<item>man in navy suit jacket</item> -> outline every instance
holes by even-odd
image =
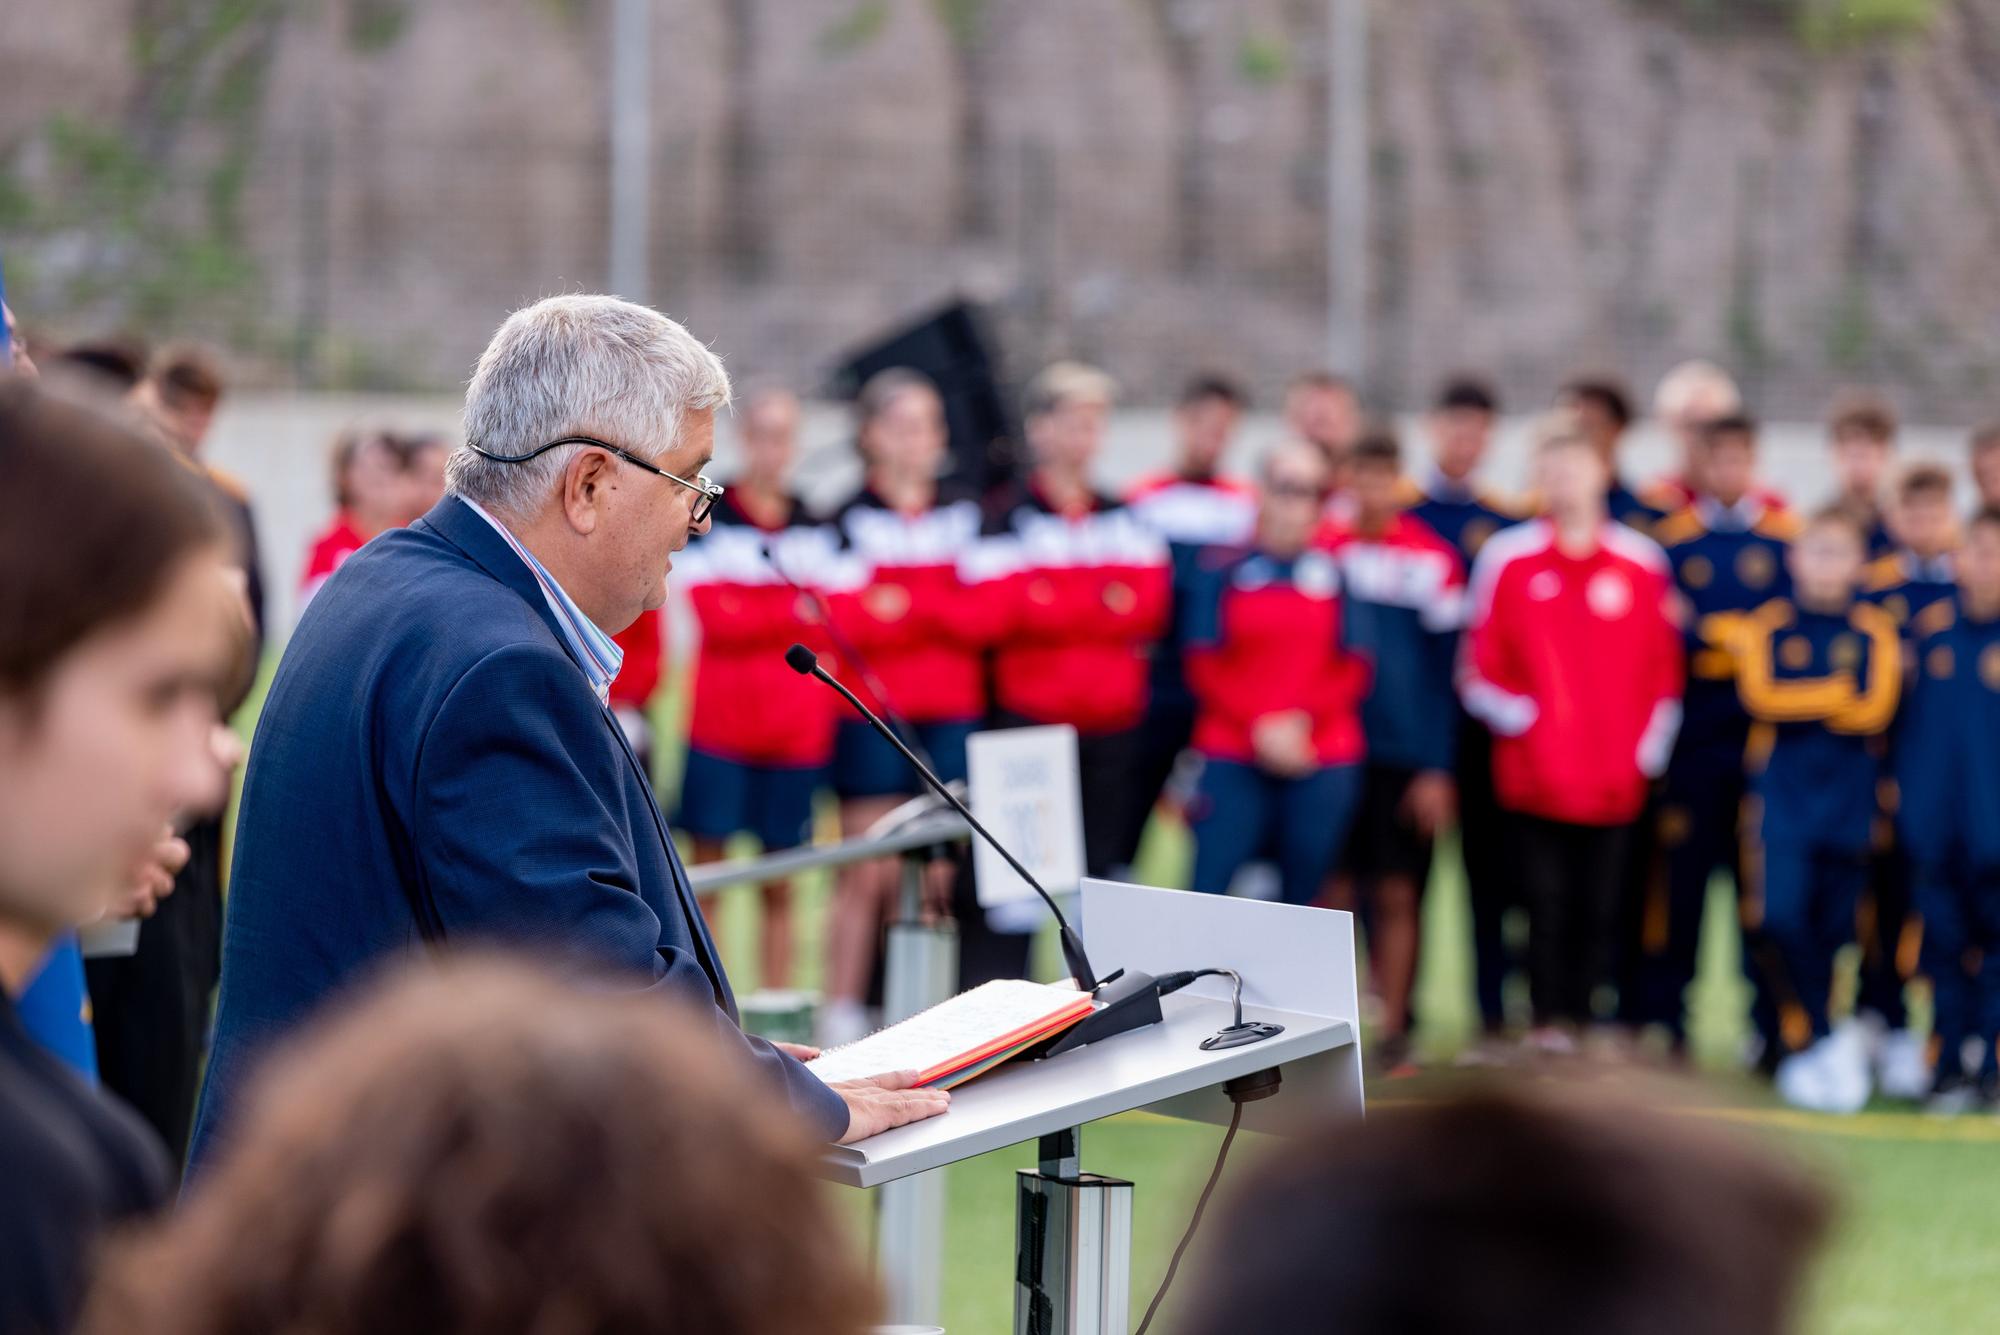
[[[908,1075],[826,1087],[787,1050],[741,1034],[728,981],[644,772],[604,699],[619,662],[611,635],[663,601],[671,554],[704,527],[715,489],[697,475],[712,455],[713,417],[730,393],[721,363],[679,325],[648,309],[601,296],[553,298],[511,315],[484,353],[466,396],[466,442],[449,460],[447,497],[412,527],[383,534],[342,565],[309,605],[279,666],[261,716],[244,787],[227,912],[216,1033],[190,1160],[214,1152],[244,1080],[268,1048],[358,974],[430,949],[471,945],[513,949],[677,998],[768,1074],[770,1086],[828,1139],[854,1139],[943,1110],[949,1096],[908,1087]]]

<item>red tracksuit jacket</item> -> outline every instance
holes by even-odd
[[[847,684],[873,705],[915,723],[975,721],[986,712],[983,654],[991,635],[986,604],[969,593],[960,576],[960,563],[980,542],[981,511],[976,501],[944,499],[926,511],[910,514],[897,511],[866,487],[828,516],[840,549],[819,577],[837,646],[852,646],[889,698],[882,701],[859,670]],[[888,600],[868,595],[883,585],[901,592]]]
[[[1476,560],[1470,584],[1471,622],[1459,669],[1461,698],[1494,732],[1493,769],[1498,800],[1505,808],[1557,821],[1597,827],[1634,820],[1643,805],[1648,779],[1664,770],[1679,721],[1684,655],[1671,604],[1671,576],[1658,544],[1633,530],[1607,519],[1596,552],[1579,560],[1557,550],[1551,525],[1538,519],[1504,530],[1488,541]]]
[[[1187,677],[1198,705],[1191,744],[1204,756],[1254,764],[1253,730],[1259,718],[1300,709],[1312,718],[1315,755],[1319,765],[1354,764],[1363,758],[1364,741],[1359,709],[1369,676],[1367,663],[1343,648],[1344,603],[1336,559],[1324,550],[1310,550],[1288,561],[1253,550],[1211,548],[1197,555],[1189,581],[1185,621]]]
[[[665,618],[660,610],[646,610],[625,630],[612,638],[624,653],[620,669],[609,690],[609,701],[612,706],[643,709],[658,687],[664,650]]]
[[[811,597],[784,577],[804,583],[809,572],[824,565],[833,545],[826,531],[804,522],[804,508],[794,501],[786,522],[771,530],[759,526],[727,493],[716,508],[711,531],[693,541],[676,562],[675,579],[687,590],[701,630],[689,722],[689,742],[694,749],[746,764],[804,767],[826,764],[831,756],[836,697],[819,683],[794,672],[783,659],[786,648],[798,641],[817,651],[825,649],[825,633]]]
[[[987,508],[985,536],[967,569],[986,608],[996,649],[993,668],[996,703],[1004,710],[1043,723],[1068,723],[1084,734],[1104,734],[1137,725],[1148,703],[1148,648],[1166,627],[1170,598],[1170,570],[1166,544],[1122,504],[1099,495],[1082,514],[1065,515],[1051,508],[1032,485],[1014,484],[995,494]]]

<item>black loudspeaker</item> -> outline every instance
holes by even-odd
[[[949,476],[981,493],[1015,474],[1019,460],[1019,430],[1011,396],[998,379],[998,360],[988,324],[978,307],[962,299],[939,309],[849,354],[833,375],[829,388],[832,397],[851,400],[870,377],[886,369],[907,368],[923,373],[937,385],[943,400],[953,462]]]

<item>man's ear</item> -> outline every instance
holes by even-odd
[[[566,516],[572,528],[582,536],[594,532],[599,519],[604,491],[609,484],[613,467],[613,459],[601,450],[586,447],[568,464],[563,476],[562,497]]]

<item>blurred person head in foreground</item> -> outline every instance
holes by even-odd
[[[158,1147],[135,1116],[103,1098],[26,1037],[11,1002],[60,932],[109,912],[126,912],[134,879],[151,862],[174,817],[215,808],[225,793],[224,772],[210,748],[232,644],[222,521],[199,482],[167,455],[108,419],[16,381],[0,385],[0,1184],[0,1330],[64,1330],[81,1290],[86,1255],[103,1227],[161,1203],[166,1168]]]
[[[1819,1192],[1764,1145],[1670,1113],[1594,1101],[1579,1087],[1532,1095],[1490,1089],[1439,1103],[1397,1108],[1291,1140],[1238,1186],[1230,1206],[1207,1225],[1208,1246],[1180,1335],[1288,1335],[1337,1329],[1347,1335],[1434,1331],[1465,1335],[1681,1335],[1776,1335],[1790,1329],[1801,1279],[1824,1228],[1828,1208]]]
[[[282,1330],[293,1335],[533,1335],[552,1331],[718,1335],[815,1335],[865,1331],[876,1301],[834,1209],[810,1171],[817,1151],[801,1125],[754,1091],[749,1071],[708,1037],[705,1022],[658,998],[580,989],[520,963],[464,959],[417,967],[332,1014],[276,1058],[252,1088],[240,1137],[181,1214],[129,1242],[109,1264],[83,1329],[193,1335]]]

